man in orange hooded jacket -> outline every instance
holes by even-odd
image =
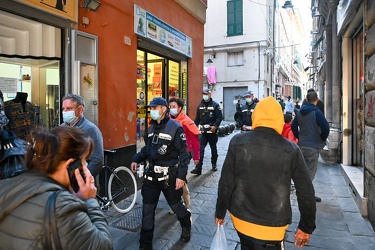
[[[226,212],[228,209],[234,226],[239,236],[243,249],[263,249],[265,245],[268,249],[279,250],[283,249],[285,232],[292,221],[292,212],[290,198],[291,179],[294,181],[300,215],[300,220],[296,231],[294,244],[300,248],[309,243],[310,235],[315,230],[316,205],[314,197],[314,189],[306,165],[304,158],[298,146],[281,136],[284,122],[283,112],[279,103],[272,97],[267,97],[259,102],[254,110],[252,117],[252,131],[235,135],[231,140],[223,167],[219,183],[215,217],[216,224],[223,225]]]

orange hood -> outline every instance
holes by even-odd
[[[181,124],[183,126],[184,126],[194,134],[196,135],[201,134],[201,133],[198,128],[192,120],[182,111],[181,111],[179,115],[176,117],[169,116],[171,117]]]
[[[259,102],[256,106],[252,115],[252,129],[255,129],[257,127],[266,127],[274,129],[277,133],[282,134],[284,123],[284,116],[282,111],[281,106],[273,97],[269,96]]]

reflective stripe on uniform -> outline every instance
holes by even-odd
[[[171,135],[164,133],[159,133],[158,136],[159,134],[159,139],[162,139],[171,141],[172,139]]]

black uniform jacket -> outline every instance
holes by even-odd
[[[194,121],[197,126],[200,125],[208,125],[212,126],[219,127],[220,124],[223,118],[222,111],[220,105],[211,99],[207,102],[202,99],[201,103],[198,106],[196,114],[196,117]]]
[[[149,128],[147,131],[145,138],[145,146],[138,153],[133,156],[132,162],[141,163],[147,159],[151,167],[155,165],[159,166],[168,167],[174,166],[178,164],[177,178],[186,181],[186,178],[190,156],[187,151],[186,136],[182,127],[179,123],[169,118],[169,116],[165,116],[159,125],[156,121],[152,120]]]
[[[241,110],[241,114],[239,122],[242,131],[242,126],[244,125],[248,126],[252,126],[252,114],[256,106],[256,104],[257,103],[253,102],[249,104],[246,102],[245,106],[244,104]]]

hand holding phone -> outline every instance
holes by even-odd
[[[70,164],[69,165],[67,169],[70,181],[71,186],[76,194],[79,190],[79,186],[77,180],[75,176],[75,170],[78,168],[83,179],[85,182],[85,174],[83,170],[82,160],[83,159],[79,158],[75,160]]]

